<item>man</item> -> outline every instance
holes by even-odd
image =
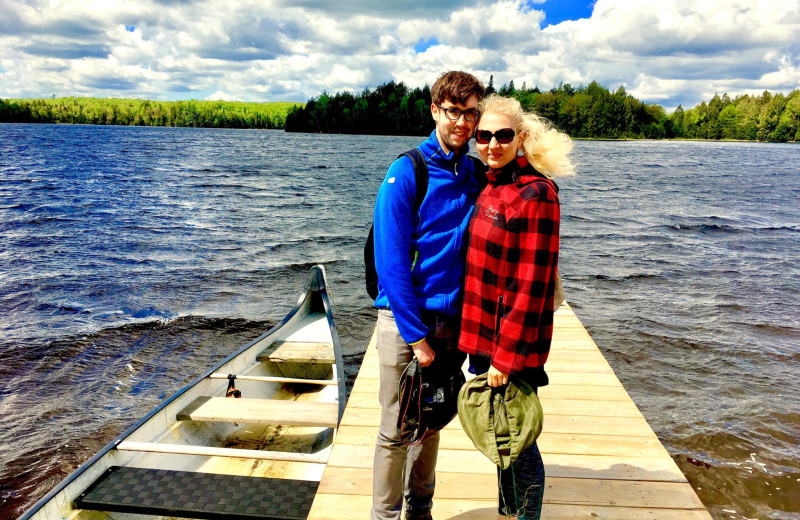
[[[397,391],[400,375],[415,355],[423,367],[461,366],[464,357],[457,349],[465,244],[470,216],[480,189],[473,162],[467,154],[478,116],[477,107],[485,93],[483,85],[471,74],[452,71],[441,75],[431,89],[431,113],[436,126],[429,138],[418,146],[428,166],[428,189],[419,210],[413,211],[416,188],[413,164],[410,158],[402,157],[391,165],[377,196],[374,218],[375,261],[379,282],[379,293],[374,304],[379,310],[376,330],[380,369],[381,422],[374,459],[372,520],[400,520],[403,508],[407,520],[430,520],[439,440],[438,432],[431,433],[418,445],[407,447],[399,439],[396,426],[399,410]]]

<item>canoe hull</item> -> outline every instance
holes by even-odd
[[[344,374],[340,346],[327,293],[324,267],[316,266],[311,269],[306,287],[297,304],[281,323],[228,357],[169,398],[105,447],[43,498],[19,519],[71,519],[130,518],[124,513],[75,509],[73,503],[111,467],[143,468],[234,476],[319,481],[345,404]],[[178,420],[178,416],[199,399],[213,398],[224,405],[228,383],[227,374],[237,374],[235,384],[244,397],[236,405],[257,400],[290,401],[301,410],[322,404],[330,409],[333,419],[329,425],[274,424],[256,414],[241,421],[223,417],[219,420]],[[316,345],[317,351],[331,350],[321,359],[292,360],[280,355],[271,358],[264,354],[276,344],[287,350],[293,345]],[[328,381],[324,384],[284,382],[287,377]]]

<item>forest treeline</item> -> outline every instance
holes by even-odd
[[[660,105],[643,103],[632,96],[622,87],[613,92],[595,82],[575,88],[566,83],[547,91],[527,87],[515,88],[513,80],[496,91],[491,77],[486,91],[516,97],[524,107],[546,118],[563,131],[576,138],[646,139],[677,138],[700,139],[732,139],[787,142],[800,139],[800,89],[787,95],[765,92],[759,96],[742,95],[732,100],[725,93],[686,111],[681,105],[669,116]],[[427,135],[434,127],[430,112],[431,97],[429,87],[409,89],[404,83],[389,82],[371,90],[367,89],[356,95],[346,92],[332,95],[326,92],[290,110],[286,120],[286,131],[301,132],[418,135]]]
[[[264,103],[216,101],[157,101],[133,99],[67,97],[48,99],[0,99],[0,122],[57,123],[150,126],[205,127],[274,129],[284,127],[287,114],[298,103],[286,102],[270,102]]]
[[[434,127],[430,114],[431,95],[429,86],[411,89],[401,82],[391,82],[354,94],[347,92],[332,94],[325,92],[305,103],[281,102],[260,103],[216,101],[162,101],[104,98],[0,99],[0,122],[66,123],[89,124],[280,129],[296,132],[402,135],[427,135]],[[759,96],[744,95],[731,99],[727,94],[717,95],[693,108],[685,109],[681,106],[668,115],[660,105],[643,103],[620,87],[613,92],[595,82],[575,88],[566,83],[545,91],[535,88],[516,88],[513,81],[496,90],[491,77],[486,90],[518,98],[524,107],[546,118],[563,131],[576,138],[649,138],[726,139],[783,142],[800,140],[800,89],[787,94],[764,92]]]

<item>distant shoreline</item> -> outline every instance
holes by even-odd
[[[798,144],[800,141],[787,141],[777,142],[735,139],[708,139],[679,137],[663,138],[633,138],[571,137],[572,141],[595,142],[678,142],[737,143],[778,144]],[[287,131],[283,128],[253,128],[231,127],[156,125],[134,125],[95,123],[44,122],[12,122],[0,120],[0,124],[48,124],[68,126],[100,126],[168,128],[222,129],[247,130],[280,130]],[[390,135],[377,133],[371,134],[358,134],[327,132],[328,135],[363,135],[381,137],[424,137],[429,134],[411,135],[407,134],[399,135]],[[306,133],[314,135],[322,135],[322,132],[289,132],[293,133]]]
[[[288,112],[303,103],[285,102],[267,102],[263,103],[222,101],[157,101],[136,99],[67,97],[47,99],[0,99],[0,122],[17,123],[92,124],[114,126],[152,126],[175,127],[231,128],[284,129]]]
[[[580,137],[572,137],[572,141],[601,141],[620,142],[624,141],[639,142],[645,142],[649,141],[656,142],[672,141],[679,142],[698,142],[721,143],[749,143],[772,144],[798,144],[799,141],[787,141],[775,142],[754,140],[734,139],[719,139],[697,138],[675,137],[655,139],[657,138],[602,138]]]
[[[391,81],[373,90],[365,89],[361,94],[339,93],[331,95],[325,92],[305,102],[167,101],[109,98],[0,99],[0,122],[15,123],[95,124],[106,125],[223,128],[280,129],[293,132],[342,134],[427,136],[433,128],[430,112],[431,100],[429,87],[409,89],[404,83]],[[566,83],[547,91],[513,88],[513,83],[499,88],[499,94],[517,98],[526,110],[533,111],[573,138],[584,140],[679,140],[723,142],[800,142],[800,88],[787,95],[765,92],[759,96],[742,95],[732,99],[725,93],[690,109],[679,106],[668,116],[660,105],[646,104],[634,98],[621,87],[613,92],[593,81],[589,86],[574,88]]]

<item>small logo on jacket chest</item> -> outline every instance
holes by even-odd
[[[486,217],[493,220],[497,220],[499,216],[499,211],[496,209],[491,205],[489,205],[484,211]]]

